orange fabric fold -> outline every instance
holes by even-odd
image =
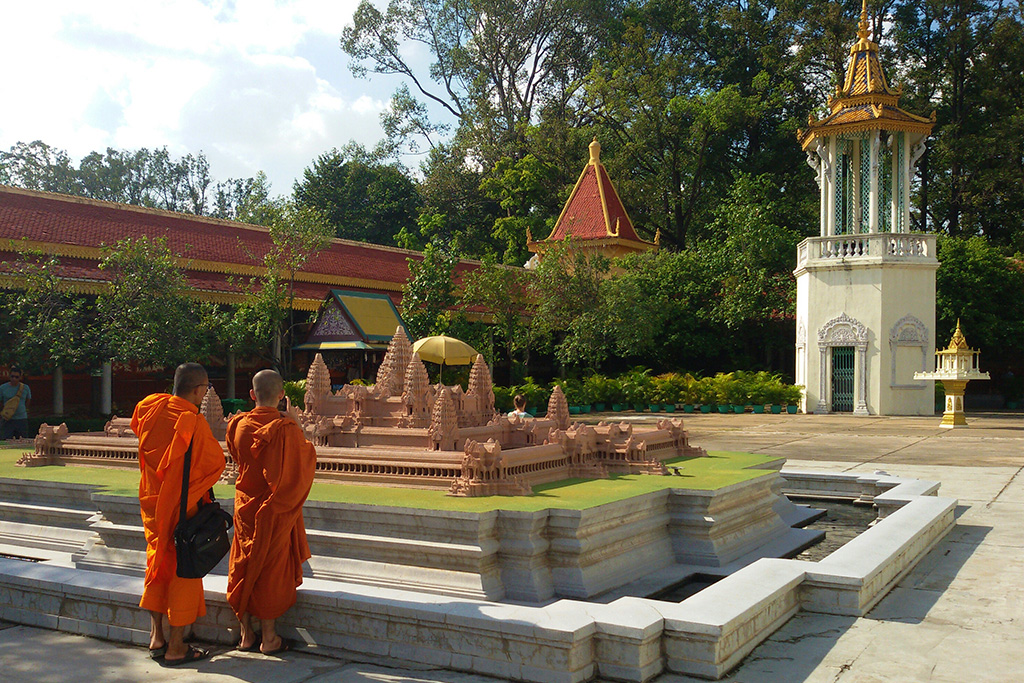
[[[130,426],[139,438],[139,461],[140,469],[139,500],[147,547],[147,562],[144,587],[140,606],[148,610],[167,614],[171,626],[189,625],[205,613],[202,579],[183,579],[176,576],[176,557],[172,533],[178,522],[184,457],[190,441],[192,445],[192,460],[186,512],[190,517],[197,511],[199,502],[219,478],[225,466],[224,451],[195,405],[181,398],[167,394],[155,394],[147,397],[136,406]]]
[[[301,509],[308,496],[315,475],[316,454],[314,447],[305,438],[300,427],[273,408],[259,407],[247,413],[236,416],[228,424],[227,445],[238,466],[234,511],[235,532],[232,543],[226,598],[238,617],[246,613],[260,619],[277,619],[296,602],[296,589],[302,582],[302,563],[310,557]]]

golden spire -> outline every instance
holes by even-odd
[[[958,349],[964,349],[968,348],[966,340],[961,330],[959,317],[958,317],[956,328],[951,340],[948,348],[951,350]]]
[[[858,26],[858,38],[861,40],[868,40],[870,33],[868,22],[866,4],[866,0],[862,0],[862,9]]]
[[[601,148],[600,144],[597,140],[596,135],[593,140],[589,146],[590,158],[589,163],[595,165],[600,163],[600,154]]]

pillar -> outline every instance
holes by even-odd
[[[829,347],[823,346],[819,346],[820,355],[819,374],[819,398],[817,407],[815,409],[815,413],[825,414],[829,412],[827,395],[828,389],[828,373],[830,369],[830,364],[828,356]]]
[[[226,399],[236,399],[236,394],[235,353],[232,351],[228,351],[226,361],[226,371],[227,375],[226,384]]]
[[[829,190],[827,195],[826,216],[827,236],[834,236],[836,228],[835,223],[836,166],[837,164],[837,140],[835,136],[828,139],[828,154],[829,158],[828,171],[828,186]]]
[[[55,367],[52,374],[53,392],[53,402],[52,400],[53,415],[60,416],[64,414],[63,379],[63,371],[61,367]]]
[[[867,344],[857,344],[857,352],[856,363],[858,367],[857,376],[858,391],[857,392],[857,404],[854,410],[854,414],[863,415],[869,415],[866,400],[867,384],[866,357]]]
[[[879,172],[880,136],[879,131],[875,130],[870,132],[868,140],[870,145],[870,179],[869,231],[872,235],[878,233]]]
[[[109,360],[102,363],[101,374],[101,394],[100,411],[102,415],[107,416],[112,415],[112,364]]]

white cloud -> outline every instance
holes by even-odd
[[[0,116],[0,150],[20,141],[41,140],[68,151],[76,160],[93,150],[167,146],[175,155],[205,151],[216,180],[267,172],[276,193],[289,192],[293,179],[320,153],[353,139],[371,147],[381,136],[378,118],[397,79],[355,80],[346,72],[346,57],[337,46],[340,33],[350,20],[358,0],[299,0],[276,2],[271,0],[155,1],[106,0],[89,4],[65,0],[43,0],[4,7],[9,29],[0,45],[0,59],[4,64],[9,105]]]

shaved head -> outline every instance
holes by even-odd
[[[205,386],[208,382],[208,376],[207,372],[203,366],[197,363],[190,362],[179,365],[176,369],[174,377],[173,392],[174,396],[184,397],[194,390],[199,386],[203,386],[205,394]]]
[[[284,388],[283,380],[280,374],[271,369],[266,369],[257,373],[252,379],[253,392],[256,403],[260,406],[277,406]]]

